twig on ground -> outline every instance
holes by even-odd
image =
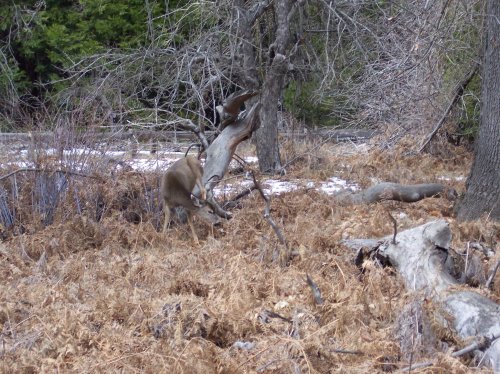
[[[247,188],[239,193],[233,198],[231,200],[227,201],[223,204],[223,209],[227,209],[231,208],[235,206],[237,201],[248,195],[252,192],[258,188],[254,185],[252,186]]]
[[[500,258],[496,263],[485,285],[486,288],[490,288],[492,286],[493,280],[494,279],[499,267],[500,267]]]
[[[356,350],[356,351],[340,349],[333,349],[332,352],[342,354],[362,355],[364,355],[364,352]]]
[[[392,240],[392,244],[395,245],[397,244],[396,240],[397,232],[397,223],[396,219],[392,216],[388,210],[386,208],[386,212],[391,220],[393,224],[394,234]]]
[[[472,249],[477,250],[481,252],[487,257],[489,258],[494,256],[495,255],[495,251],[491,248],[487,247],[481,243],[477,242],[469,242],[468,244]]]
[[[324,304],[324,300],[322,299],[321,292],[318,286],[317,285],[307,273],[306,275],[307,283],[311,289],[313,294],[314,299],[316,303],[316,304],[320,305]]]
[[[256,370],[258,373],[262,372],[267,369],[267,368],[273,364],[284,360],[282,359],[274,359],[256,369]]]
[[[265,206],[264,217],[268,222],[271,226],[276,234],[280,242],[285,248],[287,254],[289,253],[288,246],[286,241],[281,231],[277,226],[271,216],[270,211],[270,200],[268,196],[264,192],[260,184],[255,175],[254,170],[250,171],[253,181],[256,188],[265,202]]]
[[[237,372],[239,368],[240,368],[263,353],[267,351],[273,347],[274,346],[270,345],[265,348],[261,350],[255,354],[247,360],[242,363],[237,367],[235,371]]]
[[[451,357],[459,357],[475,350],[482,350],[486,348],[490,345],[492,341],[496,340],[499,337],[495,336],[490,338],[484,337],[480,337],[479,339],[468,346],[460,350],[451,353]],[[410,372],[411,370],[428,367],[433,365],[436,361],[427,361],[420,363],[414,364],[400,370],[398,372]]]
[[[284,317],[279,314],[267,309],[266,309],[262,311],[264,312],[259,313],[258,319],[262,322],[265,323],[269,323],[268,317],[269,318],[278,318],[286,322],[290,323],[294,322],[291,319]]]

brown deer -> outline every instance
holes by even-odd
[[[187,218],[195,243],[200,244],[192,222],[192,215],[197,214],[203,219],[213,224],[220,223],[219,219],[215,215],[211,214],[208,206],[196,206],[191,199],[192,192],[195,186],[198,186],[200,193],[200,199],[206,200],[206,190],[202,183],[203,169],[198,159],[192,156],[188,156],[178,160],[167,170],[162,179],[161,188],[161,194],[163,201],[163,206],[165,217],[163,228],[163,232],[166,232],[170,219],[170,209],[180,206],[184,207],[187,212]]]

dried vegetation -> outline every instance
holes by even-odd
[[[453,247],[459,253],[466,251],[468,241],[479,241],[493,248],[498,240],[498,227],[486,220],[458,225],[452,217],[452,203],[443,198],[428,199],[412,204],[387,202],[364,206],[337,206],[330,197],[313,190],[296,191],[272,197],[271,214],[284,233],[292,253],[286,264],[281,261],[283,248],[262,214],[264,204],[256,192],[244,199],[231,220],[216,230],[214,239],[209,236],[209,229],[200,222],[195,222],[202,244],[193,248],[187,225],[174,225],[165,237],[159,230],[161,215],[157,193],[158,175],[123,171],[105,180],[74,176],[58,205],[43,206],[34,187],[45,174],[27,173],[17,175],[18,199],[16,235],[3,229],[4,240],[0,245],[0,372],[114,372],[239,373],[371,373],[392,371],[417,361],[438,357],[437,363],[426,372],[468,372],[468,358],[451,358],[445,350],[467,344],[433,330],[431,307],[422,302],[422,296],[407,292],[393,269],[368,260],[361,269],[354,265],[354,253],[339,244],[342,238],[379,237],[392,233],[392,222],[387,216],[387,210],[397,219],[400,231],[443,216],[451,222],[454,235]],[[286,177],[323,180],[335,175],[366,187],[381,180],[402,183],[443,182],[440,177],[450,177],[445,183],[463,192],[465,179],[454,179],[468,174],[470,154],[454,149],[452,158],[407,154],[403,141],[396,152],[353,152],[352,146],[324,145],[296,160]],[[320,288],[325,304],[316,305],[306,279],[307,273]],[[482,291],[498,302],[500,298],[500,278],[498,274],[492,291]],[[304,151],[299,144],[283,147],[287,157]],[[483,268],[488,270],[496,260],[480,257]],[[7,192],[12,194],[12,184],[3,183]],[[57,174],[45,175],[47,181]]]

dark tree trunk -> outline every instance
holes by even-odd
[[[261,95],[261,102],[262,106],[260,115],[261,123],[260,127],[256,132],[257,158],[258,156],[260,170],[263,172],[274,172],[281,169],[281,163],[278,142],[278,99],[281,95],[284,83],[284,79],[287,69],[285,56],[281,55],[275,55],[272,65],[266,76]]]
[[[261,96],[260,126],[255,135],[260,170],[266,172],[275,172],[281,170],[281,164],[278,143],[278,104],[284,87],[291,51],[291,39],[290,22],[297,5],[291,0],[262,1],[251,8],[244,0],[234,0],[234,13],[235,24],[237,28],[236,32],[240,40],[234,60],[238,60],[240,71],[240,82],[245,89],[260,90]],[[269,33],[275,36],[270,45],[264,46],[268,49],[263,49],[262,53],[267,52],[261,62],[256,60],[255,46],[259,41],[254,40],[252,30],[257,20],[266,12],[272,12],[274,16],[270,27],[276,29]],[[257,98],[248,100],[247,105],[253,105]],[[265,71],[264,77],[259,77],[259,72]],[[259,66],[263,61],[267,66]]]
[[[473,163],[470,175],[466,184],[467,189],[464,197],[458,206],[457,215],[458,220],[471,220],[480,218],[483,214],[495,220],[500,220],[500,95],[500,0],[488,0],[486,16],[486,27],[482,87],[482,102],[481,121],[478,138],[476,143]]]
[[[265,5],[255,9],[249,9],[244,0],[234,0],[233,12],[235,31],[239,39],[238,46],[234,51],[233,61],[237,61],[240,71],[238,75],[241,84],[245,89],[252,90],[256,90],[260,89],[260,85],[258,76],[256,59],[253,41],[252,30],[253,25],[256,20],[265,10]],[[250,106],[254,104],[255,100],[251,100],[246,103]]]
[[[257,151],[260,170],[264,172],[275,172],[281,170],[281,163],[278,144],[278,103],[282,93],[288,68],[291,40],[290,21],[293,9],[292,1],[288,0],[275,0],[274,7],[276,18],[276,35],[275,39],[269,48],[269,55],[270,67],[267,72],[262,90],[261,102],[262,106],[260,115],[261,121],[261,127],[256,131]]]

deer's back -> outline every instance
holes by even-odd
[[[161,191],[164,202],[171,208],[179,205],[191,210],[196,209],[191,199],[191,193],[195,186],[197,177],[201,178],[203,172],[201,165],[197,159],[191,156],[189,156],[175,162],[167,171],[164,175],[162,180]]]

